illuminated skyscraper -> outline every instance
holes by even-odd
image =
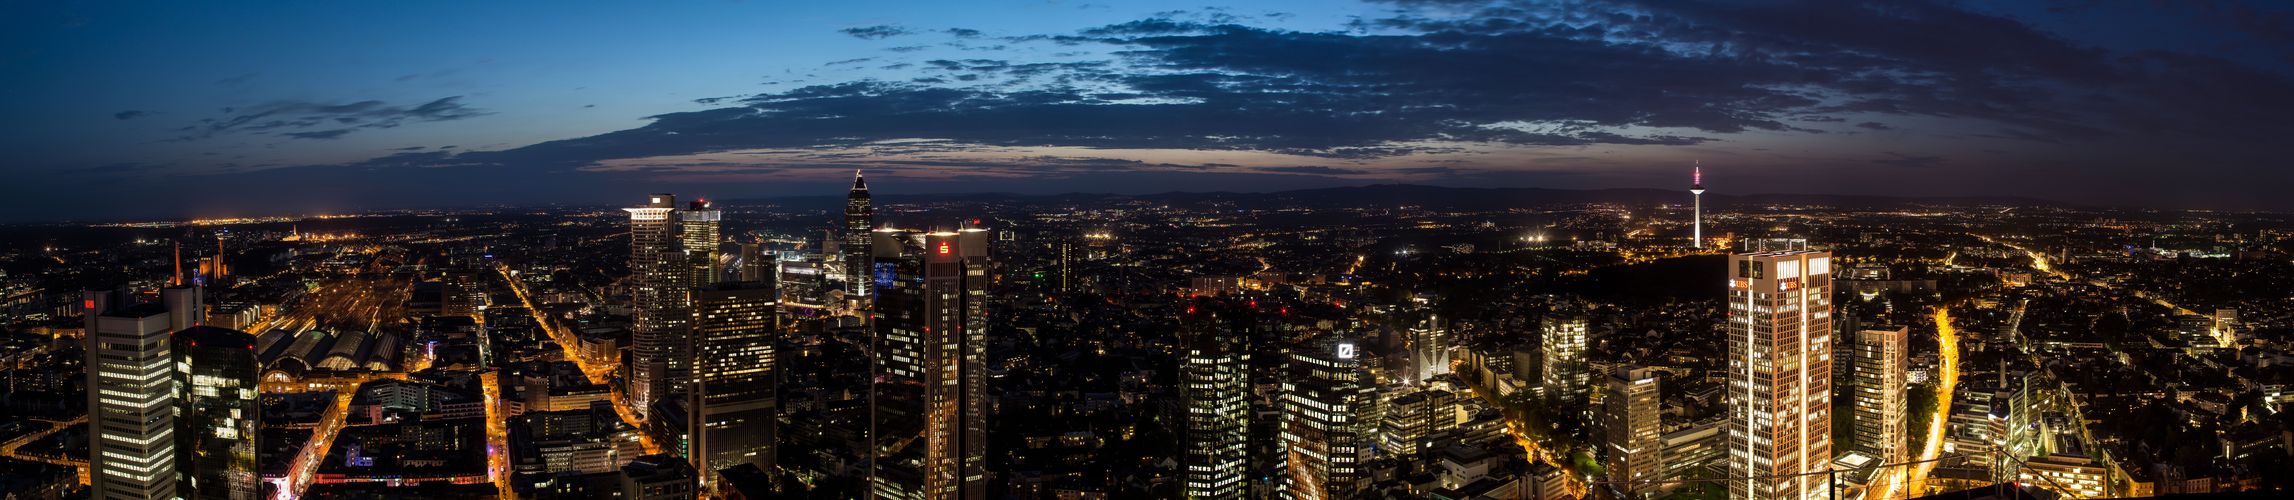
[[[1279,442],[1284,459],[1285,474],[1281,497],[1294,500],[1317,500],[1351,498],[1365,493],[1372,477],[1362,466],[1371,459],[1377,422],[1375,382],[1364,363],[1376,361],[1364,353],[1358,353],[1356,342],[1327,335],[1310,346],[1291,351],[1280,384],[1282,418]]]
[[[1730,261],[1728,334],[1729,363],[1727,455],[1730,498],[1812,500],[1825,499],[1828,493],[1824,474],[1802,475],[1826,471],[1833,459],[1831,443],[1830,345],[1831,341],[1829,252],[1787,248],[1783,250],[1732,254]]]
[[[1446,388],[1447,383],[1435,383],[1403,388],[1381,395],[1390,397],[1383,406],[1380,430],[1382,447],[1381,451],[1391,456],[1414,457],[1440,447],[1437,439],[1441,434],[1458,428],[1461,414],[1458,394]]]
[[[704,489],[714,486],[716,472],[744,463],[756,464],[761,470],[772,470],[777,432],[776,364],[775,347],[777,295],[770,283],[748,282],[726,282],[699,288],[696,292],[695,334],[697,338],[693,398],[696,418],[688,419],[694,427],[695,456]]]
[[[1616,368],[1607,379],[1607,394],[1603,401],[1602,426],[1605,431],[1606,456],[1603,464],[1614,489],[1626,498],[1645,498],[1657,490],[1663,474],[1663,428],[1661,424],[1662,403],[1660,397],[1658,372],[1645,367],[1625,366]]]
[[[1423,323],[1408,330],[1415,367],[1415,375],[1414,380],[1422,382],[1452,372],[1451,361],[1452,343],[1449,332],[1438,315],[1429,315]]]
[[[1700,249],[1704,247],[1704,240],[1702,236],[1702,217],[1701,196],[1705,191],[1701,183],[1701,164],[1693,168],[1691,193],[1694,201],[1692,246]]]
[[[1241,499],[1247,492],[1248,467],[1246,451],[1249,417],[1249,343],[1258,328],[1254,309],[1223,299],[1202,299],[1193,303],[1182,318],[1180,388],[1186,414],[1181,432],[1183,440],[1184,496],[1193,499]]]
[[[678,212],[678,236],[692,273],[691,286],[703,286],[723,281],[724,270],[720,258],[722,212],[706,200],[697,200],[689,203],[687,209]]]
[[[874,268],[873,259],[876,255],[871,249],[874,242],[873,208],[869,191],[860,171],[856,170],[854,182],[848,194],[845,216],[845,229],[843,251],[847,295],[855,297],[867,296],[872,294]]]
[[[642,416],[672,389],[672,366],[685,363],[678,354],[685,352],[688,324],[691,318],[690,276],[678,233],[677,207],[673,194],[652,194],[647,205],[623,209],[629,213],[631,226],[630,286],[633,291],[633,341],[628,394],[631,408]]]
[[[89,291],[84,294],[87,389],[90,433],[89,458],[92,499],[126,499],[173,498],[177,495],[176,391],[174,385],[171,334],[200,324],[203,306],[200,287],[176,286],[163,289],[161,304],[136,303],[126,290]]]
[[[259,409],[257,381],[261,368],[255,354],[256,338],[244,332],[211,326],[196,326],[174,333],[171,348],[174,361],[177,407],[178,493],[186,499],[253,499],[263,493],[257,463]]]
[[[873,257],[888,268],[877,288],[872,354],[874,368],[871,490],[874,498],[913,499],[978,499],[986,497],[985,375],[986,305],[989,280],[988,232],[965,226],[958,230],[925,232],[887,229],[873,232]]]
[[[1881,463],[1902,463],[1911,458],[1906,425],[1908,412],[1905,389],[1908,359],[1906,344],[1908,328],[1899,326],[1891,329],[1868,329],[1855,332],[1854,345],[1853,429],[1856,449],[1873,457]]]
[[[1541,325],[1543,371],[1542,386],[1546,396],[1561,403],[1574,405],[1586,401],[1590,391],[1585,355],[1589,320],[1582,312],[1558,311],[1545,317]]]

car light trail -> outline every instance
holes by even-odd
[[[1958,360],[1959,356],[1958,339],[1948,307],[1937,306],[1933,311],[1939,345],[1939,359],[1936,390],[1937,401],[1919,458],[1922,462],[1913,468],[1909,484],[1913,491],[1924,491],[1926,479],[1937,463],[1931,460],[1939,457],[1944,439],[1943,434],[1950,410],[1958,376]]]
[[[506,433],[508,416],[503,409],[500,384],[500,371],[496,370],[481,375],[482,386],[486,403],[487,419],[486,425],[487,441],[487,458],[490,477],[498,489],[500,498],[517,498],[511,487]]]

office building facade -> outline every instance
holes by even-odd
[[[1355,341],[1327,335],[1310,346],[1292,351],[1285,364],[1280,384],[1281,404],[1280,449],[1283,456],[1285,475],[1280,497],[1291,500],[1352,498],[1367,491],[1371,478],[1364,466],[1373,456],[1375,426],[1378,420],[1375,382],[1364,363],[1376,362],[1369,354],[1359,351]]]
[[[1565,404],[1574,404],[1586,401],[1590,391],[1585,353],[1590,320],[1584,313],[1564,310],[1547,315],[1541,322],[1542,378],[1542,389],[1549,399]]]
[[[876,255],[871,248],[875,243],[872,200],[867,186],[861,172],[856,171],[853,185],[848,193],[845,215],[844,238],[841,250],[844,263],[846,294],[850,297],[865,297],[873,294],[875,266],[873,260]]]
[[[1823,473],[1833,460],[1831,441],[1831,299],[1830,252],[1807,250],[1803,242],[1780,250],[1732,254],[1729,265],[1727,334],[1729,382],[1726,392],[1728,424],[1726,458],[1730,498],[1815,500],[1825,498],[1829,491]]]
[[[777,436],[777,388],[775,346],[777,331],[777,293],[770,283],[744,282],[725,282],[699,288],[696,292],[696,317],[693,324],[697,341],[693,395],[694,457],[704,489],[715,487],[717,472],[743,464],[753,464],[763,470],[771,470],[774,463],[774,447]]]
[[[197,325],[202,319],[202,291],[199,287],[179,285],[163,289],[161,304],[137,303],[125,290],[91,291],[84,293],[87,388],[90,434],[89,461],[92,498],[101,500],[122,499],[172,498],[178,496],[177,452],[172,333]]]
[[[1184,496],[1191,499],[1241,499],[1247,494],[1248,458],[1246,454],[1249,417],[1249,345],[1258,328],[1255,311],[1246,304],[1240,306],[1227,299],[1199,299],[1187,308],[1181,324],[1180,390],[1185,414],[1181,433],[1183,441]]]
[[[678,212],[678,239],[691,275],[688,279],[693,287],[705,286],[723,281],[725,273],[721,258],[721,227],[723,212],[706,200],[696,200],[689,203],[686,209]]]
[[[1908,357],[1906,343],[1908,328],[1900,327],[1868,329],[1855,332],[1853,371],[1853,427],[1854,449],[1870,456],[1882,463],[1901,463],[1909,460],[1911,456],[1906,425],[1908,412],[1906,388]]]
[[[642,417],[672,389],[672,366],[682,364],[678,354],[684,352],[688,324],[691,318],[689,273],[678,233],[678,207],[673,194],[650,194],[648,204],[624,209],[630,216],[631,251],[629,264],[633,315],[632,342],[627,393],[630,407]]]
[[[877,230],[870,245],[881,272],[877,273],[873,346],[871,497],[899,499],[977,499],[986,497],[985,375],[986,307],[989,278],[988,232],[980,228],[964,227],[954,231]]]
[[[244,332],[212,326],[195,326],[172,335],[171,356],[174,360],[177,407],[178,492],[183,498],[228,500],[258,498],[263,491],[256,459],[259,417],[258,378],[262,368],[255,353],[257,338]]]
[[[1603,403],[1601,423],[1604,431],[1604,464],[1612,488],[1625,498],[1647,498],[1659,489],[1664,469],[1664,437],[1661,423],[1662,405],[1658,372],[1647,367],[1625,366],[1614,369],[1606,379],[1606,394]]]

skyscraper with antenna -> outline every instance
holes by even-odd
[[[1701,160],[1692,169],[1692,186],[1690,190],[1693,196],[1694,204],[1692,247],[1700,249],[1704,248],[1702,234],[1702,215],[1701,196],[1705,191],[1701,183]]]
[[[873,295],[874,273],[874,256],[872,248],[874,241],[873,209],[869,191],[861,172],[856,169],[853,186],[848,192],[843,247],[846,291],[849,297],[854,298]]]

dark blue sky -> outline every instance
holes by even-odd
[[[10,220],[228,215],[506,203],[623,201],[652,189],[725,197],[835,193],[854,168],[867,168],[885,192],[1263,190],[1388,182],[1470,186],[1677,187],[1692,160],[1704,163],[1714,192],[2026,196],[2115,205],[2294,209],[2280,193],[2294,186],[2277,146],[2294,131],[2294,11],[2286,3],[1614,1],[1299,1],[1235,2],[1175,9],[1170,2],[310,2],[12,3],[0,9],[0,89],[9,95],[0,134]]]

